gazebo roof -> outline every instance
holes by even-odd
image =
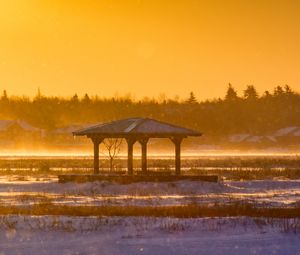
[[[73,135],[78,136],[86,136],[90,137],[94,136],[117,137],[143,136],[152,137],[168,137],[179,136],[183,137],[192,136],[199,136],[203,135],[199,132],[189,129],[171,124],[163,122],[148,118],[127,118],[129,119],[124,119],[101,124],[82,129],[77,131],[73,132]]]

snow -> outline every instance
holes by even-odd
[[[286,127],[278,130],[272,135],[276,137],[281,136],[285,136],[289,135],[299,129],[300,129],[300,127],[294,126],[288,126],[290,127]]]
[[[277,142],[276,138],[273,136],[265,136],[269,141],[273,142]]]
[[[298,129],[294,132],[293,131],[293,135],[297,137],[300,136],[300,128]]]
[[[240,143],[244,142],[253,143],[260,143],[265,141],[268,142],[277,142],[276,138],[273,136],[254,135],[247,134],[234,134],[229,137],[229,141],[233,143]]]
[[[16,125],[20,127],[22,129],[26,131],[37,132],[43,131],[40,129],[32,126],[26,122],[22,120],[0,120],[0,131],[5,131],[10,127],[14,125]]]
[[[251,136],[245,139],[247,140],[244,141],[255,143],[261,142],[263,140],[264,136]]]
[[[234,134],[230,136],[229,137],[229,141],[235,143],[243,142],[243,141],[251,135],[248,134]]]
[[[56,178],[40,178],[36,179],[28,177],[20,180],[18,176],[2,176],[0,179],[0,203],[8,205],[12,203],[19,205],[37,203],[45,200],[60,204],[77,205],[81,204],[88,205],[136,205],[140,206],[153,205],[178,205],[194,203],[200,204],[223,203],[237,201],[243,201],[267,204],[271,206],[285,206],[299,204],[300,200],[300,180],[272,180],[250,181],[225,181],[218,183],[201,182],[191,181],[166,182],[158,183],[145,182],[123,185],[107,182],[75,183],[68,183],[62,184],[58,183]]]
[[[276,131],[271,135],[265,135],[267,136],[261,135],[239,134],[234,134],[229,136],[229,141],[233,143],[240,143],[244,142],[255,143],[263,142],[263,141],[276,143],[278,137],[291,136],[300,136],[300,127],[296,126],[290,126],[288,127],[282,128]]]
[[[82,255],[105,254],[109,255],[116,254],[163,254],[168,255],[187,254],[191,255],[212,254],[245,254],[299,254],[300,246],[299,219],[272,219],[240,217],[232,218],[212,218],[190,219],[139,217],[59,217],[49,216],[35,217],[6,216],[0,218],[0,255],[25,255],[29,254],[50,255],[60,254],[65,255],[78,254]]]
[[[299,254],[300,248],[300,218],[286,219],[238,217],[216,218],[198,218],[190,219],[143,217],[79,217],[57,216],[24,216],[10,215],[0,217],[0,255],[57,255],[130,254],[160,254],[169,255],[186,254],[190,255],[213,254],[221,255],[234,254]],[[159,183],[143,182],[123,185],[106,182],[78,183],[71,183],[59,184],[55,176],[0,176],[0,205],[20,205],[36,203],[43,201],[54,203],[73,205],[136,205],[140,206],[155,205],[201,204],[219,202],[245,201],[259,203],[267,203],[272,206],[290,206],[300,202],[300,180],[225,181],[217,183],[186,181]]]

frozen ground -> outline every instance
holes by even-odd
[[[300,254],[300,228],[300,219],[285,220],[260,218],[260,219],[243,217],[231,218],[217,218],[187,219],[164,218],[128,217],[90,217],[86,218],[80,217],[56,217],[50,216],[36,217],[6,216],[0,218],[0,255],[32,255],[36,254],[43,255],[72,255],[78,254],[82,255],[105,254],[113,255],[124,254],[162,254],[166,255],[187,254],[191,255],[210,254],[244,254],[276,254],[295,255]]]
[[[62,184],[58,183],[56,177],[47,176],[43,177],[4,176],[0,176],[0,204],[5,205],[13,204],[17,205],[30,204],[40,202],[49,202],[62,204],[77,205],[81,204],[88,205],[92,204],[97,205],[170,205],[197,203],[206,204],[213,203],[223,203],[237,201],[243,201],[259,203],[270,206],[292,206],[300,203],[300,180],[273,180],[251,181],[226,181],[219,183],[184,181],[165,183],[136,183],[123,185],[106,182],[82,183],[68,183]]]
[[[143,217],[82,217],[48,216],[35,217],[31,216],[15,216],[0,216],[0,255],[79,255],[108,254],[112,255],[125,254],[160,254],[169,255],[186,254],[190,255],[213,254],[244,254],[285,254],[300,255],[300,218],[294,219],[274,219],[241,217],[229,218],[209,218],[187,219]],[[0,176],[0,205],[19,205],[46,202],[75,205],[140,205],[168,205],[197,203],[201,204],[219,202],[224,203],[238,200],[267,204],[271,206],[292,206],[300,203],[300,180],[230,181],[218,183],[183,181],[167,183],[136,183],[125,185],[103,182],[86,183],[78,184],[74,183],[58,184],[56,177],[50,176]]]

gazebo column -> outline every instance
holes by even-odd
[[[139,140],[140,145],[141,143],[142,155],[142,173],[144,173],[144,175],[147,171],[147,144],[149,140],[149,138],[146,138]]]
[[[103,138],[98,137],[94,137],[93,139],[92,137],[92,141],[94,146],[94,174],[99,174],[99,147],[101,143],[103,140]]]
[[[175,146],[175,173],[176,175],[180,175],[181,169],[181,143],[183,138],[181,137],[175,137],[171,139],[173,142]]]
[[[128,149],[128,159],[127,163],[128,169],[128,174],[131,175],[133,174],[133,145],[134,147],[135,140],[131,138],[127,138],[126,141],[127,141]]]

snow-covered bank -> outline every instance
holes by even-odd
[[[17,205],[28,204],[47,201],[47,202],[71,205],[151,205],[204,204],[205,203],[222,203],[238,201],[242,201],[267,204],[271,206],[290,206],[300,203],[300,180],[272,180],[250,181],[226,181],[218,183],[199,182],[191,181],[184,181],[164,183],[147,182],[141,183],[135,183],[124,185],[106,182],[80,183],[71,183],[59,184],[55,178],[37,179],[30,179],[30,177],[20,180],[18,176],[3,176],[0,180],[0,201],[2,205],[6,205],[13,204]]]
[[[1,216],[0,221],[0,254],[11,255],[19,254],[24,255],[30,254],[51,255],[59,254],[64,255],[78,254],[82,255],[95,254],[173,254],[187,254],[191,255],[208,254],[299,254],[300,246],[300,224],[299,219],[292,219],[288,220],[240,217],[234,218],[217,218],[187,219],[165,218],[130,217],[59,217],[45,216],[41,217],[19,216]]]

